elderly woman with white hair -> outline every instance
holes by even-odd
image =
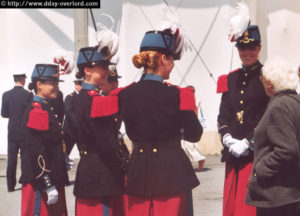
[[[265,113],[256,128],[254,137],[255,141],[254,150],[254,159],[252,172],[249,179],[248,190],[246,198],[246,203],[257,207],[257,216],[271,216],[284,215],[293,216],[300,215],[300,97],[297,95],[296,90],[299,80],[297,73],[285,59],[278,57],[266,62],[262,70],[261,80],[263,84],[266,94],[271,98],[269,102]]]

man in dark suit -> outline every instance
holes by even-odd
[[[13,74],[15,84],[14,88],[4,93],[2,97],[2,101],[1,116],[9,119],[8,124],[8,152],[7,156],[8,160],[6,178],[7,176],[7,183],[8,191],[11,192],[15,190],[16,180],[16,174],[17,158],[19,150],[21,147],[22,140],[21,124],[20,120],[27,106],[30,102],[32,98],[32,94],[28,91],[23,88],[25,83],[26,75],[24,74]]]
[[[66,151],[68,155],[69,155],[74,145],[77,141],[76,130],[76,122],[74,114],[74,107],[75,101],[81,89],[81,86],[83,81],[78,79],[74,81],[75,85],[75,90],[70,94],[66,96],[64,104],[65,117],[64,126],[63,124],[64,136],[64,140],[66,144]]]

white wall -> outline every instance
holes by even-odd
[[[64,10],[28,9],[24,10],[18,9],[8,10],[2,9],[0,12],[1,36],[0,45],[1,49],[0,56],[1,61],[0,66],[1,79],[0,80],[0,90],[1,98],[3,92],[11,89],[14,85],[12,73],[26,73],[28,78],[26,84],[26,88],[30,81],[30,77],[36,63],[53,63],[52,57],[56,50],[63,49],[73,51],[74,47],[73,32],[73,9]],[[1,139],[0,148],[0,154],[6,154],[7,150],[7,119],[0,118],[0,135]],[[73,91],[73,87],[72,80],[75,78],[71,75],[63,78],[66,81],[60,86],[65,95]]]
[[[1,9],[0,14],[1,36],[0,45],[1,49],[0,56],[0,71],[1,75],[0,86],[0,94],[13,87],[12,73],[26,73],[29,78],[36,63],[51,63],[53,53],[58,49],[74,50],[73,9],[22,9],[7,10]],[[220,75],[238,67],[240,63],[236,50],[228,40],[228,27],[226,23],[228,18],[233,12],[235,0],[184,0],[177,10],[181,23],[215,79]],[[139,78],[142,72],[132,66],[131,57],[138,52],[141,40],[145,32],[152,29],[159,21],[158,13],[163,4],[163,0],[149,0],[145,1],[135,0],[101,0],[101,9],[94,10],[96,21],[100,21],[110,27],[111,21],[100,13],[106,13],[112,15],[115,20],[114,30],[118,31],[120,36],[120,45],[119,50],[120,60],[118,71],[122,76],[121,85],[126,85]],[[300,54],[298,50],[300,43],[300,27],[300,2],[296,0],[281,1],[277,0],[261,0],[252,5],[252,15],[256,6],[256,23],[259,24],[262,36],[262,47],[261,58],[262,62],[270,56],[281,55],[286,57],[296,65],[299,65]],[[219,108],[220,96],[216,94],[216,84],[209,76],[201,61],[193,50],[188,52],[176,63],[169,82],[181,86],[192,85],[196,86],[196,97],[201,103],[207,123],[207,130],[216,130],[216,120]],[[0,117],[0,154],[6,153],[7,120]],[[74,74],[63,77],[66,81],[60,86],[65,96],[73,90]],[[94,30],[89,19],[89,35],[90,45],[95,45],[94,35]],[[177,7],[179,0],[168,0],[170,7]]]

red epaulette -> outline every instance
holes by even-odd
[[[118,102],[118,94],[123,90],[129,86],[133,84],[133,83],[125,87],[118,88],[110,92],[111,93],[107,96],[99,96],[93,97],[92,103],[91,106],[91,110],[90,117],[93,118],[109,116],[114,114],[118,112],[119,111]]]
[[[221,75],[218,77],[217,86],[217,93],[221,93],[228,92],[228,85],[227,78],[228,74],[224,74],[226,75]],[[230,74],[235,72],[239,70],[239,68],[235,70],[230,72]]]
[[[180,110],[190,110],[194,111],[196,108],[195,98],[194,93],[194,89],[190,87],[187,87],[183,88],[177,87],[180,91]]]
[[[42,109],[42,108],[41,104],[37,102],[33,102],[32,104],[33,108],[30,112],[29,114],[29,118],[27,123],[27,127],[30,128],[41,131],[45,131],[49,130],[49,119],[48,112]]]

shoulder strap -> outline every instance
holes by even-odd
[[[218,77],[217,86],[217,91],[215,92],[220,93],[228,92],[229,88],[228,90],[228,74],[223,74],[225,75],[221,75]],[[231,71],[229,74],[236,72],[241,68],[238,68],[238,69]]]
[[[118,97],[119,93],[128,87],[133,84],[133,83],[125,87],[118,88],[110,92],[111,93],[107,96],[102,96],[98,95],[93,97],[91,106],[91,110],[90,117],[93,118],[109,116],[114,114],[118,112],[119,111],[118,104]]]

